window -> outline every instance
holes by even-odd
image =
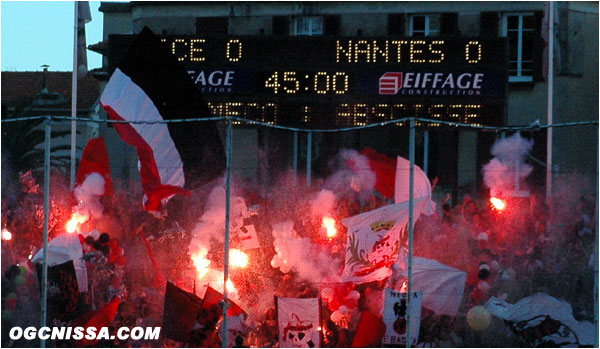
[[[502,35],[508,38],[509,54],[509,82],[528,82],[533,81],[534,65],[534,59],[533,54],[535,46],[536,27],[535,25],[536,21],[534,13],[508,13],[503,15],[502,31]]]
[[[441,14],[420,14],[418,15],[411,15],[409,18],[409,36],[438,36],[440,33]]]
[[[321,16],[302,16],[298,17],[294,17],[293,26],[293,34],[299,36],[304,35],[308,36],[317,35],[323,35],[324,25],[324,18]]]

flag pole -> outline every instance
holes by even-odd
[[[410,120],[409,153],[410,166],[409,185],[409,206],[408,229],[408,266],[407,299],[407,326],[406,347],[411,348],[411,335],[412,327],[411,325],[412,319],[411,300],[412,284],[413,240],[413,228],[414,196],[414,175],[415,153],[415,119],[413,116]]]
[[[51,119],[48,117],[45,122],[45,130],[44,177],[44,212],[43,235],[43,255],[41,297],[41,317],[40,328],[46,327],[47,307],[47,285],[48,263],[47,259],[48,241],[49,211],[49,197],[50,175],[50,150],[51,128]],[[45,340],[40,337],[40,347],[45,349]]]
[[[297,173],[298,153],[298,132],[294,130],[293,137],[293,163],[294,179],[296,182],[297,178]]]
[[[306,163],[307,169],[307,187],[311,187],[311,180],[312,160],[312,132],[308,132],[307,135],[307,165]]]
[[[74,33],[73,56],[72,86],[71,107],[71,138],[70,161],[70,188],[73,189],[75,182],[76,152],[76,135],[77,123],[75,119],[77,116],[77,90],[78,68],[77,49],[78,51],[78,2],[74,0]]]
[[[222,347],[227,348],[227,331],[228,309],[228,292],[227,288],[229,261],[229,247],[230,223],[231,175],[231,160],[232,152],[231,148],[232,138],[232,120],[228,116],[227,120],[226,159],[226,196],[225,219],[224,257],[224,275],[223,298],[223,319],[221,332],[222,334]]]
[[[548,38],[548,63],[547,82],[548,86],[547,97],[547,123],[549,127],[547,129],[547,155],[546,164],[547,162],[546,171],[546,202],[549,206],[551,203],[552,189],[552,133],[553,131],[551,126],[553,122],[553,76],[554,70],[553,66],[554,60],[554,5],[553,1],[549,1],[548,20],[548,31],[549,29]]]

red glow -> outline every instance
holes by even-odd
[[[491,197],[493,198],[490,198],[490,203],[492,204],[492,208],[498,211],[501,211],[505,209],[506,207],[506,202],[503,200],[495,197]]]

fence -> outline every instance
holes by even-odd
[[[349,346],[363,336],[360,319],[368,311],[376,315],[382,311],[386,287],[407,292],[424,291],[422,314],[411,316],[411,296],[406,299],[405,323],[394,322],[395,337],[382,335],[387,346],[404,346],[412,340],[421,345],[462,346],[528,346],[546,344],[559,327],[563,343],[597,344],[598,305],[597,158],[591,159],[583,171],[549,170],[541,159],[545,152],[545,131],[548,127],[572,130],[579,135],[597,131],[598,121],[512,127],[492,127],[418,118],[401,119],[343,129],[311,129],[293,128],[234,117],[166,120],[164,124],[217,123],[224,146],[225,164],[219,178],[203,179],[191,186],[191,198],[173,197],[166,205],[167,216],[158,219],[141,210],[142,191],[123,180],[112,199],[103,199],[103,217],[108,223],[97,220],[80,229],[107,231],[118,238],[129,261],[122,270],[120,294],[125,304],[147,303],[142,323],[161,325],[163,301],[156,274],[203,299],[208,285],[223,294],[223,313],[227,312],[231,300],[245,310],[254,325],[245,339],[248,346],[271,346],[277,342],[277,298],[321,298],[319,336],[322,346]],[[51,127],[68,125],[69,117],[34,117],[2,120],[4,126],[44,119],[44,160],[43,227],[31,222],[32,199],[23,204],[31,192],[14,199],[17,166],[3,158],[3,167],[9,164],[8,174],[3,176],[3,228],[17,229],[8,243],[18,259],[39,249],[35,241],[41,240],[46,254],[49,234],[59,235],[70,214],[68,181],[57,166],[51,178]],[[593,321],[596,328],[593,343],[584,342],[579,332],[562,321],[555,329],[545,321],[541,332],[540,321],[499,321],[500,317],[476,307],[496,298],[513,304],[539,293],[563,299],[572,307],[575,323]],[[393,175],[407,179],[406,228],[395,246],[386,234],[395,230],[390,226],[375,227],[372,251],[348,248],[354,241],[347,237],[353,231],[347,218],[394,204],[398,179],[389,179],[390,168]],[[351,258],[374,267],[387,262],[384,275],[350,283],[345,268]],[[421,171],[433,181],[433,200],[439,204],[432,215],[419,214],[424,208],[418,189]],[[118,291],[106,289],[98,275],[91,300],[99,307]],[[47,320],[47,263],[42,265],[41,327]],[[308,328],[302,319],[311,317],[308,311],[287,322],[289,331]],[[134,177],[138,169],[112,164],[113,176]],[[120,314],[115,321],[123,326],[136,318],[135,314]],[[228,316],[222,319],[222,346],[227,345]],[[77,119],[82,122],[112,125],[123,121]],[[429,274],[445,281],[442,286],[426,285]],[[409,167],[397,168],[396,155],[408,160]],[[491,205],[490,199],[496,196],[506,208]],[[19,228],[34,234],[21,239]],[[127,148],[108,148],[111,156]],[[204,347],[214,343],[207,340],[194,343]],[[462,281],[464,288],[451,288],[452,283]],[[406,252],[406,262],[395,261]],[[456,311],[447,308],[455,299]],[[573,157],[585,158],[586,153],[576,153]],[[307,343],[283,342],[281,346]],[[542,310],[537,304],[531,314]],[[554,200],[545,197],[548,190]]]

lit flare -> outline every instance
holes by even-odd
[[[322,222],[322,227],[326,228],[327,232],[327,236],[330,240],[331,239],[337,234],[337,231],[335,227],[335,221],[333,218],[329,217],[323,217]]]
[[[89,217],[87,217],[76,212],[75,212],[67,223],[66,226],[66,230],[68,233],[72,233],[76,232],[78,225],[83,223],[87,221]]]
[[[6,241],[10,241],[12,238],[12,234],[5,228],[3,228],[1,232],[1,239]]]
[[[504,210],[506,207],[506,202],[503,200],[495,197],[491,197],[490,200],[490,202],[495,210],[500,211]]]
[[[208,272],[211,261],[205,257],[207,255],[200,252],[199,253],[192,255],[191,258],[195,267],[196,266],[198,279],[202,279]]]
[[[230,265],[236,267],[245,268],[248,264],[248,256],[243,251],[236,249],[230,249],[229,257]]]

